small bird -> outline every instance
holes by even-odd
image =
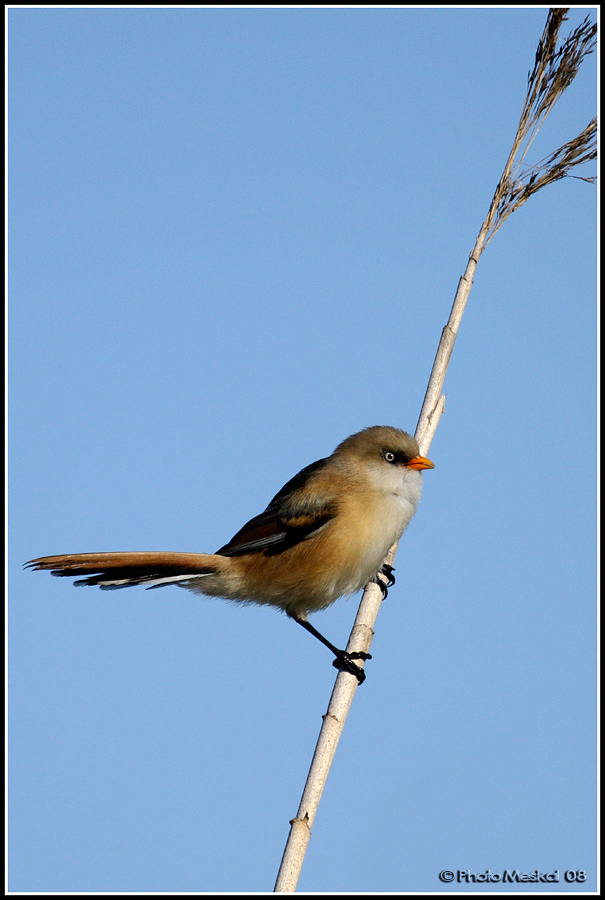
[[[25,566],[38,570],[50,570],[54,576],[87,576],[75,581],[75,585],[96,585],[108,591],[140,584],[153,589],[172,584],[200,593],[244,603],[264,604],[278,607],[327,646],[335,655],[334,665],[355,674],[361,684],[366,675],[353,659],[369,659],[369,653],[349,654],[336,648],[308,622],[308,614],[326,608],[343,595],[351,595],[372,580],[379,584],[384,595],[394,580],[391,567],[383,564],[390,547],[399,539],[414,514],[421,495],[423,470],[434,468],[434,463],[419,454],[418,442],[406,432],[390,426],[373,426],[347,437],[330,456],[306,466],[274,495],[265,511],[251,519],[215,554],[144,552],[83,553],[43,557],[29,561]]]

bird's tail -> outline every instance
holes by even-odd
[[[35,558],[25,565],[35,570],[50,570],[53,576],[87,576],[74,582],[75,585],[96,585],[107,590],[143,584],[150,588],[196,580],[220,573],[227,560],[213,554],[203,554],[168,552],[117,552],[113,553],[90,553],[63,555]]]

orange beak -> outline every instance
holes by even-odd
[[[433,463],[428,459],[422,456],[418,456],[409,461],[405,467],[412,469],[417,470],[431,469],[435,467]]]

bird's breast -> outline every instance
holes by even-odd
[[[351,579],[355,584],[349,592],[363,587],[368,580],[374,576],[382,564],[389,549],[400,537],[414,514],[415,506],[404,496],[392,494],[388,495],[353,497],[340,513],[341,519],[334,531],[335,555],[343,560],[343,569],[350,573]]]

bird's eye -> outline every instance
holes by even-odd
[[[390,451],[384,451],[383,456],[386,462],[391,463],[391,464],[395,462],[396,458],[396,456],[394,452]]]

